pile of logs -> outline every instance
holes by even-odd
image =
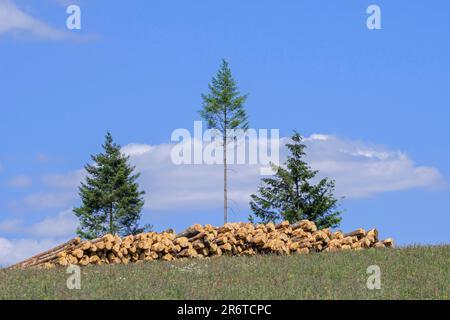
[[[108,234],[95,240],[83,241],[79,238],[73,239],[59,246],[17,264],[11,267],[20,268],[38,266],[50,268],[56,266],[80,265],[123,264],[157,260],[171,261],[175,259],[211,257],[225,255],[254,255],[264,253],[270,253],[287,255],[293,253],[305,254],[312,252],[332,252],[342,250],[359,250],[369,248],[384,248],[393,246],[393,240],[389,238],[382,241],[378,241],[378,231],[374,229],[367,231],[361,228],[349,233],[338,231],[333,232],[329,229],[318,230],[314,222],[303,220],[293,225],[286,221],[276,224],[272,223],[262,224],[240,223],[229,223],[219,227],[214,227],[210,225],[193,225],[182,233],[176,234],[171,230],[160,233],[152,232],[126,236],[122,238],[116,235]]]

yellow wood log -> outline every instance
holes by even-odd
[[[342,239],[341,239],[340,243],[342,244],[340,245],[352,245],[353,241],[353,237],[346,237]]]
[[[165,247],[161,242],[157,242],[152,245],[151,250],[156,252],[160,252],[164,251]]]
[[[92,243],[90,241],[86,241],[84,242],[80,245],[80,249],[84,251],[85,251],[89,250],[92,245]]]
[[[353,244],[352,242],[351,248],[355,250],[358,249],[362,248],[362,246],[360,242],[354,242]]]
[[[357,236],[355,237],[361,238],[366,236],[366,231],[364,229],[360,228],[358,229],[353,231],[345,234],[344,237],[353,236]]]
[[[58,258],[62,258],[67,256],[67,252],[66,251],[62,251],[58,253],[57,256]]]
[[[167,261],[171,261],[175,259],[170,253],[165,254],[163,257],[162,255],[162,260]]]
[[[372,244],[378,241],[378,230],[376,229],[372,229],[367,232],[366,237]]]
[[[80,259],[79,263],[81,266],[85,266],[89,264],[90,260],[89,256],[85,255]]]
[[[228,252],[232,251],[232,245],[230,243],[226,243],[220,246],[220,247],[222,251],[224,251]]]
[[[81,259],[83,257],[84,253],[84,251],[82,249],[78,248],[79,249],[74,249],[76,250],[72,251],[72,255],[79,259]]]
[[[371,244],[371,241],[366,237],[363,238],[359,240],[359,241],[361,245],[362,248],[370,248]]]
[[[104,250],[105,248],[105,243],[104,241],[100,241],[96,243],[97,250]]]
[[[376,242],[373,246],[376,248],[384,248],[386,247],[384,243],[382,242]]]
[[[112,247],[112,251],[117,255],[120,251],[121,247],[120,248],[120,244],[116,244]]]
[[[336,231],[335,233],[334,231],[333,237],[336,239],[343,239],[344,237],[344,233],[343,235],[342,231]]]
[[[197,251],[191,248],[187,248],[185,249],[184,249],[177,255],[181,257],[192,258],[197,257],[198,255]]]
[[[67,255],[67,257],[66,257],[69,264],[77,265],[78,264],[78,260],[77,257],[76,257],[72,255]]]
[[[195,240],[192,244],[193,248],[196,249],[196,250],[205,248],[205,247],[204,243],[200,240]]]
[[[303,248],[298,248],[296,251],[297,253],[302,254],[308,254],[309,252],[309,248],[305,247]]]
[[[69,262],[67,258],[65,257],[59,257],[57,261],[57,263],[61,266],[65,266],[69,265]]]
[[[389,247],[394,247],[394,240],[392,238],[388,238],[382,241],[385,246],[391,248]]]
[[[264,246],[264,245],[267,241],[267,236],[263,232],[252,237],[251,242],[253,245],[260,246]]]
[[[228,238],[226,236],[222,236],[218,238],[217,238],[215,242],[218,245],[222,245],[228,242]]]
[[[290,238],[287,234],[283,233],[281,233],[279,239],[285,242],[287,242],[291,239]]]
[[[256,251],[252,248],[248,248],[242,251],[242,255],[245,255],[252,256],[256,255]]]
[[[284,221],[280,223],[275,226],[276,229],[280,229],[288,227],[290,225],[289,221]],[[266,226],[266,231],[267,229],[267,224]]]
[[[103,242],[105,243],[105,250],[111,250],[113,246],[113,242],[112,242],[108,240]]]
[[[113,241],[115,245],[120,245],[122,241],[122,240],[119,235],[115,234],[117,235],[114,235],[114,241]]]
[[[114,236],[111,234],[106,234],[103,238],[104,241],[109,242],[113,242],[114,240]]]
[[[91,255],[93,256],[89,257],[89,264],[99,264],[101,262],[100,258],[96,255]]]

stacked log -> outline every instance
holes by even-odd
[[[286,255],[295,253],[304,254],[315,252],[333,252],[343,250],[359,250],[371,248],[386,248],[393,247],[394,243],[391,238],[379,241],[377,229],[366,230],[360,229],[347,233],[325,229],[319,230],[313,222],[307,220],[303,220],[294,224],[284,221],[278,224],[228,223],[219,227],[197,224],[178,234],[170,230],[159,233],[153,232],[130,235],[123,238],[109,234],[94,240],[83,241],[79,238],[73,239],[59,246],[12,266],[14,268],[20,268],[37,266],[46,267],[77,265],[127,264],[158,260],[171,261],[177,259],[215,257],[224,255],[249,256],[268,253]]]

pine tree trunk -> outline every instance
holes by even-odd
[[[227,157],[226,146],[227,142],[226,133],[226,128],[223,140],[223,145],[224,165],[224,224],[228,223],[227,222],[227,213],[228,209],[227,202]]]
[[[109,213],[110,219],[110,234],[113,234],[113,205],[111,202],[110,207],[110,215]]]
[[[227,200],[227,154],[226,150],[227,142],[227,124],[228,126],[227,119],[227,109],[225,106],[224,111],[224,126],[223,147],[224,167],[224,224],[228,223],[227,222],[227,213],[228,209]]]

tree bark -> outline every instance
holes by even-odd
[[[109,213],[110,219],[110,232],[108,233],[113,234],[114,234],[113,231],[113,205],[111,202],[110,206],[109,211],[110,209],[110,215]]]
[[[227,222],[227,213],[228,209],[227,200],[227,153],[226,149],[227,141],[226,133],[226,129],[225,127],[225,132],[223,140],[223,144],[224,166],[224,224],[228,223]]]
[[[189,228],[182,232],[177,234],[175,237],[176,238],[184,237],[188,238],[188,239],[197,235],[200,233],[201,233],[201,231],[192,227],[189,227]]]

